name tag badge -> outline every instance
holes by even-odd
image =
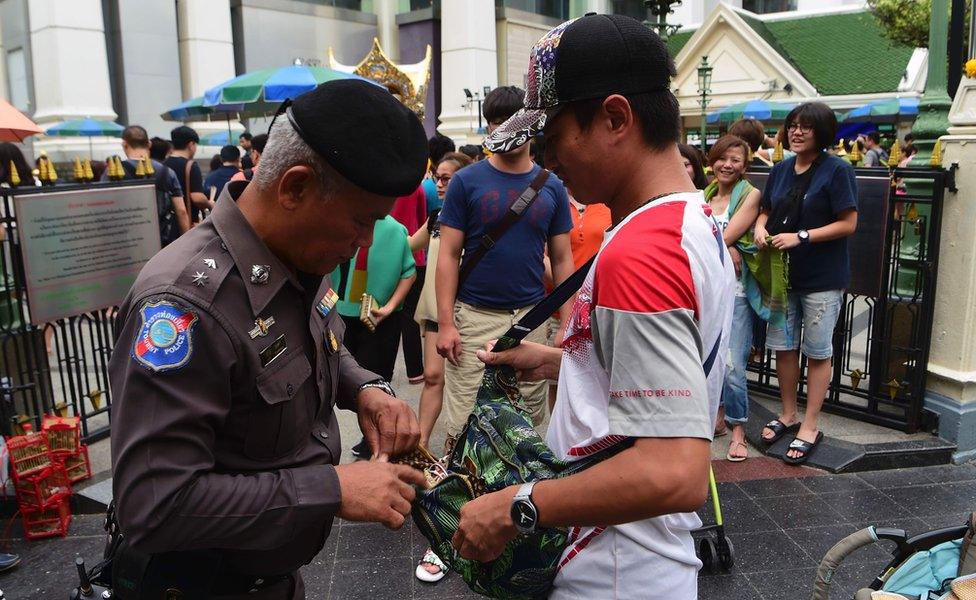
[[[269,346],[260,351],[259,355],[261,359],[262,367],[266,367],[270,364],[287,350],[287,345],[283,334],[277,337]]]

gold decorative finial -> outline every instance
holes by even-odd
[[[42,183],[46,183],[48,178],[48,162],[45,155],[40,156],[37,164],[38,170],[38,178]]]
[[[54,163],[49,161],[48,170],[48,180],[51,185],[54,185],[58,178],[58,174]]]
[[[155,174],[155,170],[152,164],[152,159],[148,157],[145,160],[145,165],[144,169],[147,177],[153,177]]]
[[[136,164],[135,175],[138,178],[144,178],[146,175],[144,164],[144,159],[139,159]]]
[[[73,177],[76,181],[80,182],[84,181],[84,171],[80,157],[75,157],[73,165]]]
[[[845,141],[842,137],[838,142],[837,146],[835,151],[837,156],[846,156],[847,154],[845,146]]]
[[[116,177],[119,181],[125,178],[126,174],[125,170],[122,164],[121,158],[117,154],[114,158]]]
[[[8,182],[12,187],[16,187],[20,185],[21,179],[18,172],[15,164],[12,159],[9,164],[9,171]]]
[[[784,152],[782,142],[779,140],[777,140],[771,159],[774,164],[781,162],[784,158]]]
[[[942,168],[942,160],[941,143],[938,139],[934,144],[930,161],[930,166],[934,168]]]
[[[899,164],[902,159],[902,155],[901,146],[897,139],[893,143],[887,164],[888,168],[896,168]]]
[[[94,175],[90,159],[85,159],[83,166],[84,172],[83,170],[85,180],[90,182],[94,180]]]
[[[860,143],[856,140],[853,141],[851,150],[848,157],[852,165],[856,166],[863,160],[863,156],[860,150]]]

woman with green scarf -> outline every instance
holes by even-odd
[[[762,311],[762,286],[757,280],[760,275],[758,251],[752,241],[752,228],[759,213],[761,193],[744,178],[749,159],[750,149],[746,142],[735,136],[728,135],[719,139],[710,150],[708,160],[715,178],[703,191],[716,222],[723,228],[723,237],[732,257],[739,280],[737,284],[732,328],[729,343],[730,356],[722,396],[726,421],[733,430],[726,458],[730,461],[739,463],[748,457],[744,426],[748,419],[748,393],[746,375],[746,367],[752,344],[754,324],[759,317],[768,317],[768,312]]]

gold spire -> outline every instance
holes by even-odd
[[[930,162],[930,166],[934,168],[941,168],[942,164],[941,148],[941,144],[940,140],[936,140],[933,146]]]
[[[902,158],[901,146],[897,139],[893,143],[887,164],[888,168],[893,168],[897,167],[900,162]]]
[[[45,156],[41,155],[37,163],[39,174],[38,178],[42,183],[46,183],[48,178],[48,162]]]
[[[784,157],[784,152],[782,142],[779,140],[777,140],[776,145],[772,154],[771,160],[775,164],[782,161]]]
[[[48,180],[53,186],[58,178],[58,174],[56,170],[55,164],[49,160],[48,171]]]
[[[122,166],[122,162],[119,156],[115,155],[114,157],[114,162],[116,178],[117,180],[121,180],[125,178],[126,174],[124,167]]]
[[[135,172],[135,176],[138,178],[144,178],[146,175],[144,164],[144,159],[140,158],[137,162]]]
[[[845,141],[842,137],[838,142],[836,149],[836,156],[846,156],[847,154],[845,147]]]
[[[16,187],[20,185],[21,181],[19,174],[13,160],[11,160],[9,164],[9,169],[8,182],[12,187]]]
[[[152,164],[152,159],[146,156],[145,161],[145,165],[144,169],[147,177],[153,177],[155,174],[155,170]]]
[[[852,165],[857,166],[858,163],[862,161],[863,157],[860,151],[860,147],[859,143],[856,139],[852,144],[852,147],[848,157]]]
[[[94,180],[94,176],[90,159],[85,159],[83,165],[83,169],[84,179],[90,182]]]
[[[79,157],[75,157],[73,165],[73,178],[79,182],[84,181],[84,170],[82,166],[81,160]]]

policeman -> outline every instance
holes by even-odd
[[[428,151],[420,120],[385,90],[362,80],[328,82],[299,97],[271,127],[261,166],[252,182],[231,182],[223,191],[210,218],[159,253],[145,266],[119,309],[116,348],[111,360],[113,488],[119,523],[127,545],[148,558],[140,564],[170,564],[160,572],[125,577],[135,597],[151,597],[132,582],[165,579],[187,571],[171,565],[183,563],[200,574],[194,583],[209,597],[304,598],[304,587],[297,569],[320,552],[336,515],[348,520],[379,522],[395,529],[403,524],[417,485],[424,485],[422,473],[384,460],[417,446],[420,431],[414,414],[377,375],[360,367],[342,345],[343,325],[335,309],[337,296],[323,277],[371,242],[374,222],[389,213],[396,197],[413,192],[424,175]],[[354,411],[377,461],[337,466],[341,449],[334,406]],[[190,597],[178,589],[167,597]]]

